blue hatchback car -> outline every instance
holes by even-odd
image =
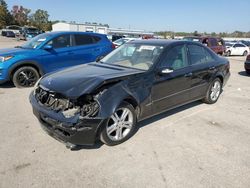
[[[108,39],[106,35],[94,33],[76,32],[52,32],[50,33],[46,33],[39,35],[32,39],[22,46],[17,46],[12,49],[6,49],[0,50],[0,83],[3,83],[7,81],[12,81],[16,87],[32,87],[42,75],[68,67],[92,62],[101,57],[104,56],[113,50],[114,46]]]

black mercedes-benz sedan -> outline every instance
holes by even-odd
[[[217,56],[213,51],[199,43],[187,41],[151,40],[138,40],[123,45],[115,50],[99,61],[66,69],[50,74],[45,75],[36,85],[34,90],[30,95],[30,101],[33,107],[33,112],[40,122],[44,130],[53,137],[63,142],[70,147],[81,145],[92,145],[99,139],[104,143],[111,146],[119,144],[129,139],[135,131],[137,122],[165,111],[197,100],[201,100],[209,104],[215,103],[218,99],[230,75],[230,66],[228,60],[222,57]]]

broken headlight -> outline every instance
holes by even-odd
[[[70,118],[78,114],[82,117],[88,118],[89,117],[93,117],[97,116],[97,115],[99,111],[99,106],[98,102],[94,99],[94,96],[88,95],[87,96],[83,96],[79,98],[76,102],[73,103],[73,106],[62,111],[62,113],[66,118]]]

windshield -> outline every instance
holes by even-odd
[[[49,34],[45,34],[47,33],[43,34],[37,36],[25,43],[22,47],[25,48],[31,49],[35,49],[42,43],[48,39]]]
[[[38,29],[34,28],[27,28],[27,33],[38,33],[40,31]]]
[[[162,46],[151,45],[145,44],[129,44],[127,43],[120,47],[115,50],[102,59],[101,63],[111,64],[113,65],[125,67],[139,69],[144,70],[148,70],[155,62],[163,50],[164,47]]]
[[[127,42],[129,40],[125,39],[121,38],[122,39],[119,39],[113,42],[119,45],[121,45]]]

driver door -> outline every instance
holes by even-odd
[[[41,61],[43,65],[44,69],[46,73],[49,72],[55,71],[60,69],[65,68],[69,66],[72,66],[72,60],[74,53],[73,49],[72,48],[71,35],[69,34],[64,34],[66,35],[61,35],[52,39],[52,40],[47,43],[47,45],[51,45],[52,47],[52,49],[48,50],[44,50],[43,48],[43,52],[44,52],[41,58]]]
[[[182,104],[190,100],[191,76],[192,76],[191,69],[189,66],[187,56],[187,49],[185,44],[181,45],[175,46],[168,50],[167,51],[165,56],[162,60],[158,68],[157,74],[156,72],[155,78],[152,89],[152,96],[153,112],[154,114],[159,113],[166,110]],[[166,72],[167,68],[169,70],[167,74]]]

